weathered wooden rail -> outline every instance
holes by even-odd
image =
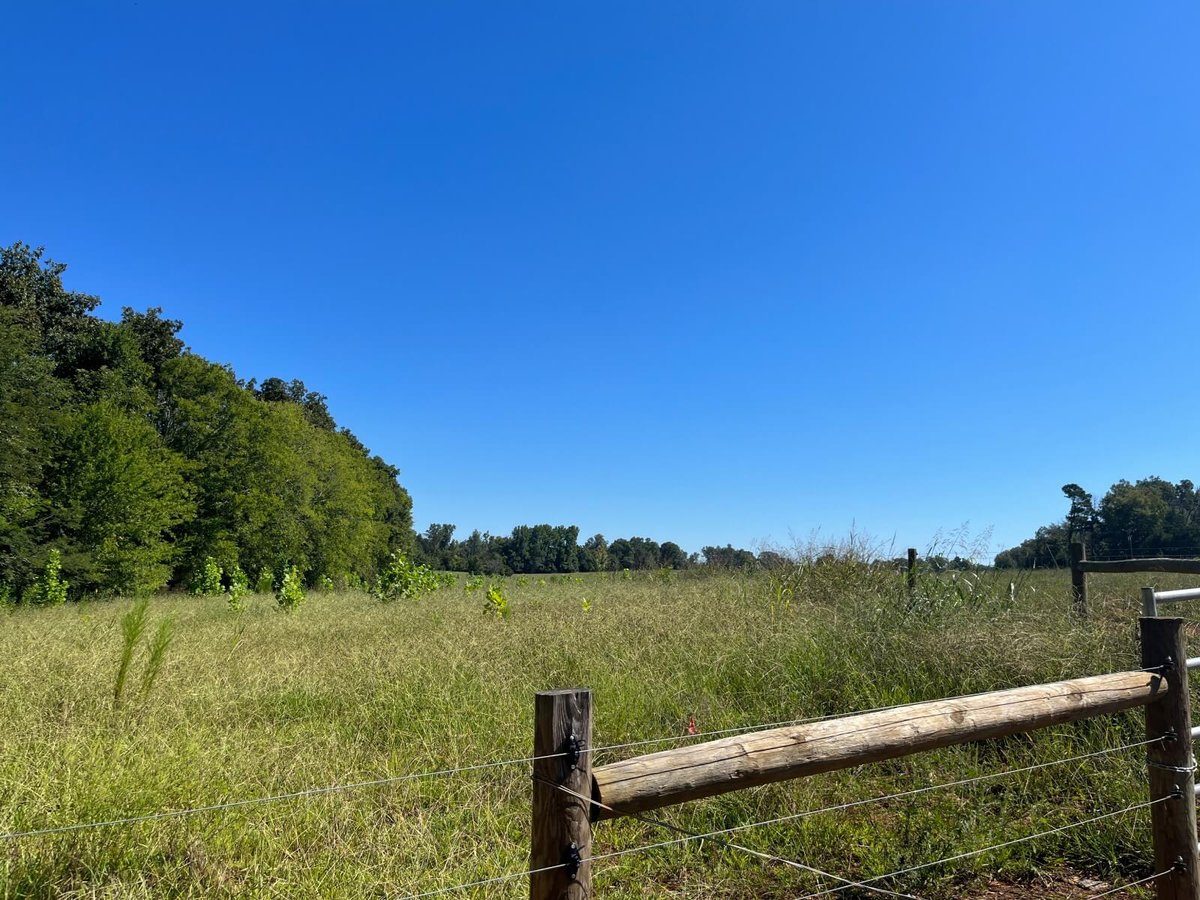
[[[1098,561],[1087,559],[1086,548],[1082,542],[1073,542],[1070,546],[1071,580],[1073,600],[1078,611],[1086,613],[1088,602],[1088,591],[1087,574],[1167,573],[1200,575],[1200,559],[1185,559],[1161,557]]]
[[[604,766],[591,766],[591,692],[582,688],[537,694],[534,757],[531,900],[581,900],[592,896],[591,845],[593,823],[708,796],[909,755],[948,746],[1030,731],[1145,706],[1147,751],[1155,869],[1167,873],[1155,881],[1159,900],[1200,900],[1200,857],[1197,850],[1195,788],[1188,669],[1200,663],[1186,658],[1181,619],[1142,618],[1142,669],[933,701],[804,724],[764,730],[644,755]]]

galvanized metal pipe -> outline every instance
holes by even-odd
[[[1187,659],[1186,665],[1188,669],[1194,669],[1200,667],[1200,657],[1192,657]]]
[[[1200,588],[1194,588],[1192,589],[1186,589],[1154,592],[1155,600],[1160,603],[1178,602],[1187,600],[1200,599]]]

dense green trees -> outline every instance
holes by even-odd
[[[702,564],[698,554],[689,555],[676,543],[668,541],[662,544],[645,537],[618,538],[609,543],[602,534],[591,535],[580,546],[578,526],[524,525],[515,527],[510,536],[502,537],[476,531],[462,541],[454,541],[455,526],[451,524],[433,524],[418,539],[418,557],[422,563],[437,568],[486,574],[601,572],[606,571],[692,568]],[[769,557],[780,556],[767,551],[759,558],[751,551],[727,548],[705,548],[706,556],[703,564],[723,568],[759,567]]]
[[[997,555],[996,566],[1026,568],[1067,564],[1069,543],[1073,540],[1084,541],[1092,557],[1169,556],[1200,556],[1200,494],[1189,479],[1174,483],[1155,476],[1132,482],[1123,479],[1112,486],[1097,504],[1092,496],[1077,484],[1066,484],[1062,490],[1070,505],[1065,520],[1039,528],[1033,537]]]
[[[398,469],[368,451],[350,431],[337,427],[324,396],[294,378],[243,383],[232,370],[188,351],[178,335],[183,324],[156,307],[140,312],[126,307],[116,323],[94,316],[100,298],[64,289],[63,266],[45,258],[42,251],[19,243],[0,250],[0,597],[39,597],[38,579],[53,558],[74,597],[146,593],[169,585],[188,586],[210,561],[226,573],[247,572],[257,584],[295,568],[308,580],[371,579],[392,552],[399,549],[436,568],[494,574],[689,568],[701,562],[675,544],[637,536],[609,541],[597,533],[580,544],[578,526],[542,524],[518,526],[504,538],[477,531],[457,541],[453,524],[433,524],[420,537],[413,535],[411,498],[397,480]],[[756,566],[755,554],[729,547],[705,547],[705,563],[716,567]]]
[[[142,313],[126,308],[115,324],[93,316],[99,298],[66,290],[61,283],[62,265],[44,259],[42,251],[18,244],[0,250],[0,590],[19,597],[31,591],[53,548],[61,551],[63,575],[75,596],[149,592],[170,584],[185,584],[210,556],[227,572],[238,566],[252,574],[295,566],[308,578],[370,578],[392,550],[411,548],[411,501],[392,466],[370,453],[348,430],[338,430],[323,397],[296,380],[268,379],[260,386],[240,382],[232,371],[186,351],[178,335],[181,325],[154,307]]]

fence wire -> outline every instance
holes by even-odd
[[[852,885],[845,885],[805,895],[797,900],[811,900],[840,892],[852,886],[865,887],[879,881],[883,881],[952,862],[958,861],[1059,833],[1138,810],[1149,808],[1175,798],[1166,796],[1158,799],[1131,805],[1120,810],[1113,811],[1046,830],[995,844],[987,847],[961,853],[863,880]]]
[[[531,765],[535,762],[566,757],[566,752],[550,753],[359,781],[319,786],[288,792],[219,802],[198,806],[129,815],[110,819],[0,833],[0,841],[55,835],[87,830],[130,825],[218,812],[264,804],[316,797],[369,788],[389,786],[420,779],[449,776],[517,765]],[[817,723],[834,719],[904,708],[926,702],[918,700],[848,712],[740,726],[584,748],[581,752],[595,754],[655,744],[695,741],[709,737],[743,734],[774,728]],[[986,691],[953,699],[967,699],[993,692]]]

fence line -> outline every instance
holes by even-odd
[[[535,749],[569,748],[571,758],[535,767],[533,793],[532,862],[567,860],[566,868],[530,878],[530,900],[550,900],[591,895],[591,863],[615,855],[592,853],[592,821],[625,816],[662,825],[643,816],[646,810],[755,786],[896,758],[956,744],[1026,732],[1141,706],[1146,708],[1147,762],[1151,800],[1122,809],[811,895],[817,897],[903,875],[1076,828],[1139,809],[1151,809],[1155,870],[1174,873],[1158,877],[1159,900],[1200,899],[1200,856],[1197,852],[1195,786],[1187,656],[1181,619],[1141,619],[1142,669],[918,704],[909,709],[844,717],[836,721],[769,730],[738,738],[725,738],[654,753],[593,769],[590,755],[579,751],[591,744],[591,691],[577,689],[538,694]],[[657,844],[664,846],[705,838],[688,832],[686,837]]]
[[[786,858],[772,855],[721,839],[726,835],[866,805],[911,797],[938,790],[960,787],[976,783],[1084,761],[1162,742],[1165,738],[1157,737],[1069,757],[937,784],[808,810],[788,815],[707,832],[693,832],[672,823],[643,814],[630,815],[636,820],[680,833],[684,837],[591,855],[588,861],[597,862],[688,843],[695,840],[707,840],[791,866],[800,868],[845,883],[845,888],[858,887],[895,896],[910,897],[914,895],[894,892],[851,880]],[[440,888],[417,894],[403,895],[395,900],[414,900],[461,891],[566,868],[565,862],[553,865]],[[550,783],[555,789],[596,806],[604,807],[602,802],[570,790],[562,785]],[[1129,887],[1146,883],[1160,875],[1132,883]]]
[[[15,832],[0,833],[0,841],[45,836],[211,813],[251,806],[327,795],[374,787],[381,787],[426,778],[447,776],[567,757],[568,752],[555,752],[470,765],[297,790],[289,792],[215,803],[201,806],[137,814],[106,820],[74,823]],[[741,734],[772,728],[816,723],[846,716],[889,711],[917,705],[926,701],[907,702],[840,713],[731,727],[678,735],[670,735],[580,749],[580,753],[594,754],[655,744],[694,741],[707,737]],[[979,692],[962,698],[978,697],[990,692]],[[1148,667],[1142,671],[1154,671],[1162,666]]]
[[[991,772],[969,778],[929,785],[904,791],[822,807],[751,823],[746,823],[696,835],[695,839],[708,839],[761,827],[780,824],[831,812],[837,812],[872,804],[907,798],[942,789],[961,787],[978,782],[1023,774],[1060,765],[1064,765],[1162,742],[1164,738],[1160,737],[1066,758],[998,772]],[[609,859],[647,850],[687,843],[687,839],[676,839],[628,849],[607,852],[589,857],[594,861]],[[601,808],[612,811],[600,801],[580,795],[558,786],[562,790]],[[630,814],[631,818],[638,819],[638,815]]]
[[[1200,897],[1194,798],[1194,767],[1187,673],[1200,659],[1188,659],[1183,644],[1182,619],[1142,618],[1143,669],[931,701],[905,702],[844,715],[835,714],[598,746],[591,745],[591,693],[579,689],[538,694],[534,755],[307,789],[202,806],[0,834],[0,841],[167,819],[515,765],[533,765],[533,852],[529,869],[410,895],[405,900],[435,896],[528,877],[533,900],[565,896],[566,885],[579,884],[590,893],[591,863],[703,839],[843,884],[801,897],[807,900],[854,888],[917,900],[915,896],[880,887],[876,883],[1063,832],[1137,810],[1153,809],[1156,874],[1129,884],[1135,886],[1176,876],[1159,898]],[[1148,747],[1151,800],[1029,835],[858,881],[732,842],[727,834],[1083,761],[1138,747]],[[1019,733],[1137,707],[1147,707],[1147,739],[1077,755],[699,833],[645,814],[645,810],[717,793],[899,757],[961,743]],[[675,832],[683,837],[600,854],[591,851],[591,821],[624,816]],[[592,769],[594,754],[650,744],[752,732],[744,741],[731,737],[668,750]],[[1199,597],[1200,590],[1160,593],[1163,601]]]
[[[1087,574],[1166,573],[1200,575],[1200,559],[1185,559],[1170,557],[1123,558],[1103,560],[1089,559],[1086,546],[1080,540],[1070,543],[1070,563],[1072,594],[1076,609],[1080,614],[1086,614],[1089,600]]]

